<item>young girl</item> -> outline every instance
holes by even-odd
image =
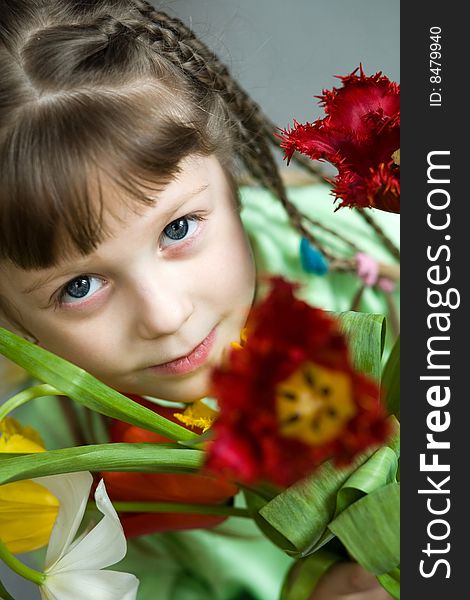
[[[269,147],[271,131],[261,112],[232,79],[224,66],[180,21],[171,18],[141,0],[4,0],[0,20],[0,301],[2,325],[78,365],[121,392],[189,403],[206,395],[210,368],[219,363],[228,344],[238,339],[255,294],[255,264],[240,218],[234,175],[238,161],[283,203],[293,225],[306,234],[301,215],[288,199]],[[331,599],[378,600],[388,597],[373,578],[354,565],[340,565],[328,571],[311,597],[315,600]]]

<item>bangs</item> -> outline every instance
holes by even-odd
[[[103,223],[104,208],[101,187],[103,177],[120,187],[126,198],[148,204],[153,202],[145,191],[159,191],[177,174],[179,162],[191,153],[206,155],[227,151],[228,140],[216,136],[223,128],[213,123],[218,118],[216,111],[193,107],[195,103],[161,89],[142,92],[142,83],[138,93],[123,93],[89,90],[46,96],[36,101],[34,107],[20,112],[13,127],[0,136],[0,241],[0,259],[7,259],[23,269],[38,269],[50,267],[69,253],[76,252],[85,255],[93,251],[106,235]]]

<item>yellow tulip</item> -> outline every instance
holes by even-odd
[[[0,486],[0,537],[10,551],[15,554],[32,551],[47,544],[56,518],[59,506],[58,500],[46,487],[29,480],[10,483]],[[25,427],[10,417],[6,417],[0,424],[0,452],[15,453],[32,453],[45,451],[44,445],[38,433],[30,427]]]

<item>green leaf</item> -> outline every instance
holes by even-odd
[[[204,453],[198,450],[186,449],[176,444],[128,443],[93,445],[68,448],[37,453],[7,459],[0,462],[0,484],[26,479],[72,472],[85,471],[125,471],[187,473],[194,472],[200,468],[202,464]]]
[[[296,550],[295,546],[277,530],[262,516],[260,512],[263,507],[266,506],[267,502],[263,497],[257,494],[252,491],[244,490],[244,495],[247,507],[254,521],[263,534],[269,539],[278,547],[288,554],[295,554]]]
[[[400,493],[400,484],[395,482],[387,485],[370,493],[351,505],[329,524],[329,528],[340,540],[344,544],[351,556],[367,570],[377,575],[381,575],[395,569],[400,563],[400,540],[399,536],[400,524],[400,511],[399,507]],[[371,536],[371,532],[377,532],[377,535]]]
[[[382,397],[384,405],[387,407],[390,414],[394,414],[399,420],[400,416],[400,337],[398,337],[391,352],[383,371],[382,378]]]
[[[378,580],[384,589],[396,600],[400,600],[400,566],[387,573],[386,573],[377,577]]]
[[[266,522],[293,545],[295,550],[280,547],[293,556],[307,556],[317,550],[335,536],[329,527],[330,522],[365,495],[397,481],[398,459],[397,461],[399,430],[386,446],[359,456],[353,464],[346,468],[335,467],[332,462],[326,462],[309,477],[292,486],[259,508],[259,514]],[[276,543],[274,536],[270,539]]]
[[[395,452],[389,447],[384,447],[377,451],[374,455],[352,474],[344,485],[339,491],[337,497],[337,505],[335,513],[337,515],[347,508],[351,504],[367,494],[386,485],[391,482],[397,482],[398,458]]]
[[[374,380],[379,381],[381,373],[381,363],[385,337],[385,317],[379,314],[363,313],[350,311],[337,314],[338,315],[342,332],[347,336],[353,363],[356,369],[371,376]]]
[[[19,365],[27,371],[35,378],[54,387],[68,397],[92,410],[113,418],[121,420],[157,433],[175,440],[190,440],[196,438],[196,434],[181,426],[140,405],[101,382],[82,369],[44,349],[39,347],[0,327],[0,353]]]
[[[302,558],[294,562],[289,571],[285,579],[281,592],[280,600],[308,600],[312,597],[312,592],[316,587],[324,573],[333,565],[337,562],[342,559],[342,557],[327,551],[321,550],[306,558]]]
[[[273,527],[293,544],[295,551],[290,553],[296,555],[306,555],[311,548],[319,546],[328,541],[334,536],[326,529],[328,524],[335,514],[338,491],[347,480],[351,474],[367,457],[362,456],[350,467],[342,469],[336,468],[329,462],[321,466],[314,474],[284,491],[260,509],[260,515]]]

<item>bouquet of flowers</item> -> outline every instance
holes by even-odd
[[[67,599],[78,588],[86,599],[87,590],[102,590],[102,598],[136,599],[139,582],[134,574],[105,569],[124,558],[128,539],[154,531],[213,526],[230,516],[252,519],[266,537],[295,559],[283,585],[282,600],[306,600],[320,577],[334,562],[348,555],[373,574],[394,598],[399,598],[399,338],[384,365],[382,353],[384,316],[353,312],[332,315],[299,299],[299,286],[279,277],[259,282],[265,292],[252,309],[245,328],[227,351],[224,363],[213,369],[210,396],[183,409],[156,406],[152,401],[120,394],[80,368],[0,327],[0,353],[27,371],[35,383],[7,400],[0,409],[0,557],[12,570],[37,584],[43,598]],[[397,86],[380,74],[367,78],[361,70],[342,79],[343,88],[323,93],[326,118],[282,132],[282,144],[288,160],[297,149],[313,159],[328,160],[339,168],[331,190],[342,206],[374,207],[389,211],[399,211],[399,115]],[[80,444],[47,451],[39,433],[8,416],[13,410],[46,396],[64,396],[96,415],[105,415],[108,442]],[[21,563],[14,555],[48,545],[43,571],[37,571]],[[89,511],[95,506],[103,517],[93,526]],[[12,597],[0,582],[0,596],[8,600]],[[234,495],[243,497],[242,507],[233,503]],[[86,526],[77,538],[83,518]]]

